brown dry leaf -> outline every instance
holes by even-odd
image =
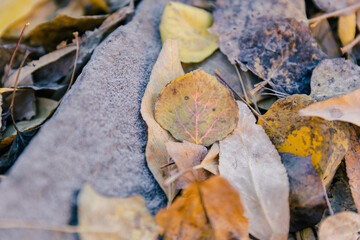
[[[355,131],[353,127],[351,127],[350,130],[350,146],[348,151],[345,156],[346,167],[347,175],[349,179],[349,183],[354,202],[355,202],[356,207],[359,213],[360,211],[360,140]]]
[[[359,239],[360,235],[359,231],[360,227],[360,215],[352,212],[342,212],[337,214],[336,214],[327,218],[321,223],[318,234],[320,240],[354,240]]]
[[[169,39],[165,42],[151,73],[150,79],[144,94],[141,105],[141,114],[148,127],[148,138],[145,155],[147,163],[156,180],[165,192],[170,202],[174,198],[176,191],[175,186],[166,187],[162,184],[170,175],[168,168],[162,169],[160,167],[170,162],[169,159],[165,144],[169,141],[174,141],[170,134],[159,125],[155,120],[154,116],[155,102],[160,92],[170,81],[183,75],[184,73],[179,59],[177,42]]]
[[[260,120],[258,124],[261,124],[279,152],[286,152],[305,157],[306,156],[312,155],[312,163],[319,174],[325,185],[329,184],[335,173],[337,168],[347,151],[349,142],[349,133],[346,124],[339,122],[329,122],[319,118],[309,117],[304,117],[299,115],[299,111],[315,101],[310,97],[305,95],[293,95],[288,97],[277,100],[266,113],[262,118],[266,121],[279,132],[282,136],[273,131],[267,124]]]
[[[171,142],[166,143],[166,148],[168,153],[171,158],[175,163],[179,172],[185,171],[192,168],[197,165],[199,165],[204,158],[207,154],[207,150],[206,147],[185,141],[182,143],[169,141]],[[194,170],[193,171],[187,172],[180,176],[175,182],[176,188],[181,189],[186,188],[188,184],[197,181],[203,181],[207,179],[208,175],[206,171],[202,169]]]
[[[320,62],[314,70],[312,74],[311,81],[311,97],[318,101],[321,101],[336,97],[339,97],[344,95],[359,88],[360,88],[360,67],[349,60],[342,58],[336,58],[334,59],[326,59]]]
[[[240,197],[234,188],[223,178],[219,176],[215,176],[203,182],[195,182],[189,185],[189,187],[183,191],[182,195],[176,199],[172,205],[167,209],[160,210],[156,216],[157,223],[164,229],[162,233],[164,240],[173,239],[209,239],[222,240],[231,239],[248,240],[248,219],[243,216],[244,212]]]
[[[18,84],[20,86],[24,85],[24,80],[34,72],[44,66],[56,61],[62,57],[76,50],[76,46],[74,45],[70,45],[68,46],[60,49],[49,53],[43,56],[38,60],[33,61],[29,63],[25,66],[22,69],[19,77]],[[13,74],[12,73],[4,83],[3,81],[3,86],[6,87],[13,87],[16,81],[17,74],[16,70]]]
[[[205,165],[204,166],[203,168],[208,171],[215,175],[218,175],[219,173],[218,167],[219,163],[218,161],[219,157],[220,148],[219,147],[219,143],[217,142],[215,142],[211,147],[208,152],[208,153],[205,157],[201,163],[201,165]]]
[[[227,179],[234,186],[241,196],[246,215],[249,219],[249,232],[258,239],[286,239],[289,231],[290,214],[289,203],[289,183],[285,168],[281,162],[280,156],[264,131],[261,126],[257,125],[255,118],[247,106],[243,102],[238,102],[240,119],[236,129],[230,135],[220,142],[220,150],[219,167],[220,175]]]
[[[224,138],[234,130],[238,120],[238,112],[236,103],[229,89],[220,83],[214,76],[210,75],[200,69],[189,73],[170,82],[161,92],[155,104],[155,119],[162,127],[170,132],[174,138],[181,141],[185,140],[197,144],[208,146],[215,142]]]
[[[102,196],[95,192],[89,184],[85,184],[78,197],[78,225],[80,229],[99,229],[99,232],[108,230],[115,233],[80,233],[81,240],[113,240],[142,239],[155,239],[161,229],[159,227],[147,209],[145,201],[139,196],[127,198],[110,198]]]
[[[301,116],[315,116],[323,118],[329,121],[338,120],[352,123],[360,127],[360,89],[358,89],[341,97],[333,98],[320,102],[314,103],[299,112]]]
[[[341,16],[340,15],[338,22],[338,34],[341,42],[343,46],[345,46],[354,40],[356,32],[356,12],[347,15]]]
[[[303,157],[294,155],[290,153],[280,153],[281,159],[287,171],[290,185],[290,194],[289,198],[290,206],[290,232],[294,232],[299,231],[305,228],[315,226],[322,219],[323,213],[327,206],[326,204],[324,192],[321,179],[311,163],[311,156]]]

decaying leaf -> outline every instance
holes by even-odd
[[[223,85],[213,76],[206,73],[201,69],[189,73],[170,82],[161,92],[155,104],[155,119],[162,127],[170,132],[173,137],[181,141],[185,140],[197,144],[208,146],[217,141],[222,139],[232,132],[236,125],[238,120],[238,112],[236,103],[229,89]]]
[[[33,45],[41,45],[48,49],[55,49],[60,42],[64,40],[68,40],[73,38],[73,32],[79,32],[79,35],[83,33],[87,30],[92,30],[100,25],[104,21],[106,17],[105,15],[93,16],[72,17],[62,14],[57,16],[52,20],[48,22],[39,25],[28,33],[28,38]]]
[[[323,213],[326,207],[327,207],[321,179],[311,163],[311,156],[303,157],[294,155],[290,153],[280,153],[281,159],[287,171],[290,185],[290,194],[289,198],[290,206],[290,232],[295,232],[305,228],[315,226],[322,218]]]
[[[326,59],[320,62],[314,70],[312,74],[311,81],[311,97],[318,101],[321,101],[336,97],[342,96],[350,92],[360,88],[360,67],[349,60],[342,58],[338,58],[334,59]]]
[[[163,189],[168,197],[169,201],[173,199],[176,191],[174,186],[172,185],[168,188],[163,185],[164,181],[170,176],[168,168],[164,169],[160,167],[170,162],[169,159],[165,144],[169,141],[174,141],[170,134],[159,125],[155,120],[154,116],[155,102],[160,92],[170,81],[179,77],[184,74],[179,58],[178,51],[177,42],[169,39],[165,42],[151,73],[150,79],[144,94],[141,105],[141,114],[148,127],[148,138],[145,155],[147,163],[156,180]]]
[[[165,8],[161,19],[160,30],[161,37],[163,42],[169,38],[177,40],[179,44],[179,50],[180,60],[187,63],[192,62],[200,62],[213,53],[219,46],[216,44],[217,36],[209,33],[207,29],[212,25],[212,15],[204,10],[199,8],[194,7],[178,2],[169,2]]]
[[[338,34],[341,42],[343,46],[344,46],[350,43],[350,42],[354,40],[356,32],[356,12],[347,15],[341,16],[340,15],[338,22]]]
[[[171,142],[166,143],[166,148],[168,153],[171,158],[175,163],[179,172],[184,171],[192,168],[197,165],[199,165],[204,158],[207,154],[207,150],[206,147],[185,141],[182,143],[169,141]],[[177,189],[182,189],[186,188],[188,184],[197,181],[203,181],[207,179],[208,175],[204,169],[198,169],[185,173],[178,178],[175,183]]]
[[[219,151],[220,153],[219,143],[217,142],[215,142],[211,147],[208,152],[207,154],[201,163],[201,164],[205,166],[203,168],[208,171],[215,175],[218,175],[219,173],[218,167]],[[213,164],[210,164],[211,163]]]
[[[360,88],[356,90],[341,97],[333,98],[320,102],[314,103],[299,112],[301,116],[315,116],[323,118],[329,121],[337,120],[342,121],[349,122],[354,124],[360,126]]]
[[[164,229],[162,233],[164,240],[173,239],[213,239],[217,240],[224,239],[239,239],[244,240],[248,239],[248,219],[243,216],[244,212],[240,197],[234,188],[223,178],[219,176],[215,176],[203,182],[195,182],[189,185],[189,187],[183,191],[182,195],[176,199],[172,205],[167,209],[160,210],[156,216],[157,223]]]
[[[352,196],[359,213],[360,211],[360,140],[356,133],[356,131],[351,126],[350,131],[350,144],[349,149],[345,156],[346,167],[347,175],[349,179],[349,183],[351,190]]]
[[[95,228],[100,230],[113,230],[115,233],[81,233],[80,236],[82,240],[107,240],[146,239],[155,239],[161,229],[157,225],[154,219],[146,208],[146,204],[142,197],[138,196],[126,198],[110,198],[97,194],[89,184],[85,184],[78,197],[78,226],[81,228]]]
[[[289,183],[285,168],[282,164],[278,153],[261,126],[255,124],[256,119],[246,105],[242,102],[238,102],[239,112],[240,119],[236,129],[230,135],[220,142],[220,150],[219,167],[220,175],[229,180],[239,193],[242,199],[246,215],[249,219],[249,232],[258,239],[286,239],[289,231],[290,214],[289,205]]]
[[[354,240],[359,239],[360,235],[359,228],[360,230],[360,215],[352,212],[341,212],[327,218],[321,223],[318,234],[320,240]]]
[[[22,89],[24,90],[17,91],[15,95],[14,105],[13,109],[14,119],[15,121],[24,120],[29,120],[36,115],[36,101],[35,92],[31,89]],[[11,101],[13,94],[12,92],[3,94],[3,106],[6,110],[10,107]]]
[[[37,98],[36,105],[37,112],[35,116],[35,117],[30,120],[22,121],[16,123],[17,128],[21,131],[23,132],[31,130],[39,126],[46,121],[50,114],[51,115],[58,105],[57,101],[45,98]],[[13,125],[9,125],[11,126],[8,126],[3,134],[2,138],[0,142],[0,150],[4,149],[5,148],[10,145],[15,138],[17,134],[17,132]]]
[[[260,120],[258,124],[261,124],[279,152],[286,152],[305,157],[306,156],[312,155],[312,163],[319,174],[325,185],[329,184],[346,152],[348,148],[349,140],[349,133],[346,125],[340,122],[329,122],[319,118],[309,117],[304,117],[299,115],[299,110],[315,102],[311,97],[304,95],[293,95],[288,97],[277,100],[266,113],[262,118],[266,121],[279,132],[282,136],[273,131],[267,124]]]

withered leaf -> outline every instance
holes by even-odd
[[[181,141],[185,140],[197,144],[208,146],[217,141],[222,139],[232,132],[236,125],[238,120],[238,112],[236,103],[229,89],[223,85],[213,76],[206,73],[201,69],[189,73],[170,82],[161,92],[155,104],[155,119],[162,127],[170,132],[173,137]]]
[[[343,16],[339,16],[338,25],[338,34],[341,42],[343,46],[347,45],[348,44],[352,41],[354,40],[356,32],[356,14],[355,12]]]
[[[110,240],[114,239],[118,240],[135,239],[155,239],[160,229],[157,225],[154,219],[146,208],[146,204],[142,197],[138,196],[126,198],[110,198],[97,194],[89,184],[85,184],[78,197],[78,216],[79,220],[78,227],[84,229],[99,229],[99,231],[103,230],[104,233],[81,233],[80,235],[82,240]],[[112,231],[114,233],[106,233],[106,230]]]
[[[220,150],[219,167],[220,175],[227,179],[234,186],[241,196],[246,215],[249,219],[249,232],[258,239],[286,239],[289,231],[290,214],[289,205],[289,183],[285,168],[281,162],[280,156],[264,131],[261,126],[257,125],[255,118],[247,106],[243,102],[238,102],[239,112],[240,118],[236,129],[230,135],[220,142]]]
[[[216,43],[217,37],[216,35],[209,33],[207,29],[212,25],[212,15],[205,10],[187,5],[180,2],[169,2],[164,9],[160,25],[160,32],[163,43],[168,38],[177,40],[179,45],[179,52],[180,60],[187,63],[192,62],[200,62],[213,53],[218,47]]]
[[[318,234],[320,240],[354,240],[360,238],[359,228],[360,230],[360,215],[352,212],[341,212],[327,218],[321,223]]]
[[[299,115],[299,110],[315,102],[311,97],[304,95],[293,95],[288,97],[277,100],[266,113],[262,118],[278,131],[282,136],[277,133],[261,120],[258,122],[261,124],[279,152],[286,152],[305,157],[306,156],[312,155],[312,163],[319,174],[325,185],[329,184],[335,173],[338,166],[345,155],[348,148],[349,140],[349,133],[346,125],[340,122],[330,122],[314,117],[304,117]]]
[[[183,75],[184,73],[179,59],[177,42],[169,39],[165,42],[151,73],[150,79],[144,94],[141,105],[141,114],[148,127],[148,138],[145,155],[147,163],[156,180],[163,189],[170,202],[174,197],[176,190],[173,185],[166,187],[162,184],[170,175],[168,168],[163,169],[160,167],[170,162],[169,159],[165,144],[169,141],[174,141],[170,134],[159,125],[155,120],[154,116],[155,102],[159,93],[170,81]]]
[[[215,142],[211,147],[208,152],[207,154],[201,163],[201,164],[205,166],[203,168],[208,171],[215,175],[218,175],[219,173],[218,167],[219,163],[218,164],[220,148],[219,147],[219,143],[217,142]],[[213,164],[210,164],[211,163]]]
[[[326,59],[321,61],[314,70],[312,74],[311,81],[311,92],[310,96],[316,100],[321,101],[336,97],[342,96],[350,92],[360,88],[360,67],[349,60],[342,58],[336,58],[334,59]]]
[[[354,202],[355,202],[356,207],[359,213],[360,211],[360,140],[355,131],[353,127],[351,127],[350,130],[350,144],[349,149],[345,156],[346,168],[347,175],[349,179],[349,183]]]
[[[323,118],[329,121],[337,120],[342,121],[349,122],[354,124],[360,126],[360,88],[356,90],[341,97],[333,98],[320,102],[314,103],[304,109],[300,110],[300,115],[305,116],[315,116]]]
[[[215,176],[203,182],[195,182],[189,185],[189,187],[183,191],[182,195],[176,199],[172,205],[167,209],[160,210],[156,216],[157,223],[164,229],[162,233],[164,240],[173,239],[213,239],[217,240],[224,239],[248,239],[248,219],[244,217],[244,209],[241,203],[240,197],[236,190],[223,178],[219,176]]]
[[[295,232],[303,229],[307,227],[311,227],[317,224],[322,218],[323,213],[326,207],[325,195],[323,189],[322,182],[318,174],[311,163],[311,156],[303,157],[294,155],[290,153],[280,153],[281,159],[287,171],[290,185],[290,194],[289,198],[290,208],[290,232]]]
[[[184,171],[192,168],[197,165],[199,165],[204,158],[207,154],[207,150],[206,147],[185,141],[182,143],[169,141],[166,145],[167,152],[171,158],[175,163],[179,172]],[[208,175],[204,169],[198,169],[185,173],[176,180],[175,184],[178,189],[182,189],[186,188],[188,184],[197,181],[203,181],[207,179]]]

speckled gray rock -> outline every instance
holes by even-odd
[[[93,56],[51,120],[47,122],[20,157],[5,180],[0,183],[0,219],[18,219],[56,225],[62,225],[76,222],[75,215],[76,195],[86,181],[91,183],[98,192],[111,196],[125,197],[140,194],[145,198],[149,209],[154,213],[166,204],[166,198],[147,167],[144,155],[146,140],[146,127],[140,116],[139,109],[140,103],[153,66],[160,50],[161,44],[158,28],[165,0],[144,0],[137,9],[134,19],[128,24],[117,29],[97,48]],[[75,239],[76,235],[37,230],[0,230],[0,240],[26,239],[31,240]]]

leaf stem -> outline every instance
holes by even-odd
[[[341,48],[340,49],[342,54],[344,54],[349,51],[356,45],[360,42],[360,33],[354,40],[345,46]]]

